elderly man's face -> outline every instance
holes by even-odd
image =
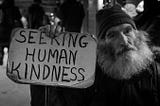
[[[120,25],[110,28],[107,32],[105,36],[105,40],[107,43],[111,43],[110,44],[115,52],[114,52],[116,57],[120,56],[129,51],[137,50],[138,48],[136,47],[135,40],[136,40],[135,29],[129,24],[123,24],[121,25]]]
[[[152,53],[147,44],[147,38],[145,35],[145,33],[134,29],[130,24],[120,24],[122,25],[115,26],[111,28],[106,32],[105,37],[106,38],[100,39],[99,40],[97,49],[98,57],[98,62],[104,72],[105,73],[110,76],[117,79],[126,79],[130,78],[134,75],[138,73],[148,65],[152,60]]]

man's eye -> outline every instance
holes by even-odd
[[[130,34],[132,32],[132,28],[129,27],[124,30],[124,34]]]
[[[116,35],[112,32],[109,33],[105,35],[107,36],[105,37],[110,38],[112,38]]]

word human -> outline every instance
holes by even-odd
[[[19,79],[25,78],[24,79],[37,81],[38,80],[43,81],[43,80],[47,81],[56,82],[64,82],[81,81],[85,80],[85,77],[86,71],[85,67],[79,66],[79,63],[77,63],[80,54],[80,50],[87,48],[88,44],[89,44],[87,40],[87,35],[83,35],[78,33],[61,33],[58,37],[52,38],[50,38],[46,37],[44,33],[34,30],[20,30],[14,40],[15,41],[17,45],[23,45],[22,49],[23,53],[21,54],[23,58],[20,59],[20,61],[12,61],[11,64],[11,73],[17,73]]]
[[[54,48],[56,49],[51,48],[53,49],[48,48],[50,49],[43,49],[31,48],[33,49],[26,48],[25,53],[26,54],[25,57],[25,61],[31,60],[29,61],[34,62],[36,61],[41,62],[48,62],[48,63],[50,62],[58,64],[61,64],[62,62],[67,65],[69,64],[70,66],[71,62],[74,66],[75,64],[78,50],[72,51],[74,50],[59,49],[61,50]]]

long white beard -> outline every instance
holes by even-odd
[[[111,77],[115,79],[129,79],[134,75],[138,74],[149,65],[152,61],[152,56],[153,54],[146,43],[146,42],[141,39],[143,41],[139,41],[142,42],[138,44],[140,44],[137,51],[129,51],[127,52],[115,59],[111,58],[113,57],[107,53],[99,51],[98,59],[98,63],[99,63],[104,73]],[[104,49],[105,48],[101,49],[104,50]]]

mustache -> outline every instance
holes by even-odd
[[[117,56],[119,56],[123,54],[128,52],[129,51],[133,51],[138,49],[134,46],[130,45],[122,45],[120,49],[116,52]]]

